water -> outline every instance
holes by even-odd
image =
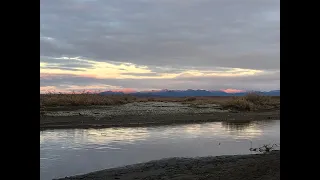
[[[80,129],[60,130],[49,130],[40,132],[40,179],[44,180],[86,173],[103,169],[170,157],[184,157],[229,155],[234,154],[250,154],[251,140],[253,147],[258,147],[264,144],[280,143],[280,121],[251,121],[253,122],[235,123],[230,123],[220,122],[171,126],[131,128]]]

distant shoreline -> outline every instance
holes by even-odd
[[[238,179],[255,180],[258,178],[262,180],[280,180],[280,150],[276,151],[273,151],[267,154],[240,155],[228,156],[207,157],[193,158],[171,158],[147,162],[145,163],[131,165],[124,167],[108,169],[104,170],[76,176],[62,178],[58,180],[89,180],[93,179],[97,180],[112,179],[126,180],[141,179],[163,179],[182,180],[180,179],[189,180],[196,179],[231,180]]]

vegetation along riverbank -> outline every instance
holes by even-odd
[[[159,98],[141,97],[137,97],[126,95],[114,95],[84,94],[46,94],[40,95],[40,129],[73,128],[95,128],[106,127],[129,126],[140,126],[161,125],[221,121],[267,120],[272,119],[280,119],[280,97],[263,96],[251,93],[245,96],[237,97],[193,97],[173,98],[157,97]]]

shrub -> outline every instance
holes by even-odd
[[[265,96],[255,93],[248,93],[248,94],[242,97],[235,97],[228,101],[223,104],[222,105],[223,108],[228,109],[232,109],[242,111],[253,111],[261,109],[268,109],[274,107],[278,107],[279,104],[280,103],[272,99],[273,98],[269,96]]]
[[[236,98],[226,102],[227,103],[223,104],[223,107],[226,108],[238,110],[247,111],[251,111],[255,110],[255,106],[254,103],[251,102],[246,100],[246,99],[242,97],[240,98]]]

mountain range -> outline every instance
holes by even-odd
[[[190,89],[186,90],[168,90],[152,91],[136,92],[128,93],[118,92],[108,91],[102,92],[99,94],[106,95],[118,95],[127,94],[139,97],[177,97],[196,96],[243,96],[247,94],[249,92],[226,93],[228,92],[221,91],[217,91],[199,90],[195,90]],[[260,94],[270,96],[280,96],[280,90],[274,90],[270,91],[249,91],[252,92],[258,93]]]

